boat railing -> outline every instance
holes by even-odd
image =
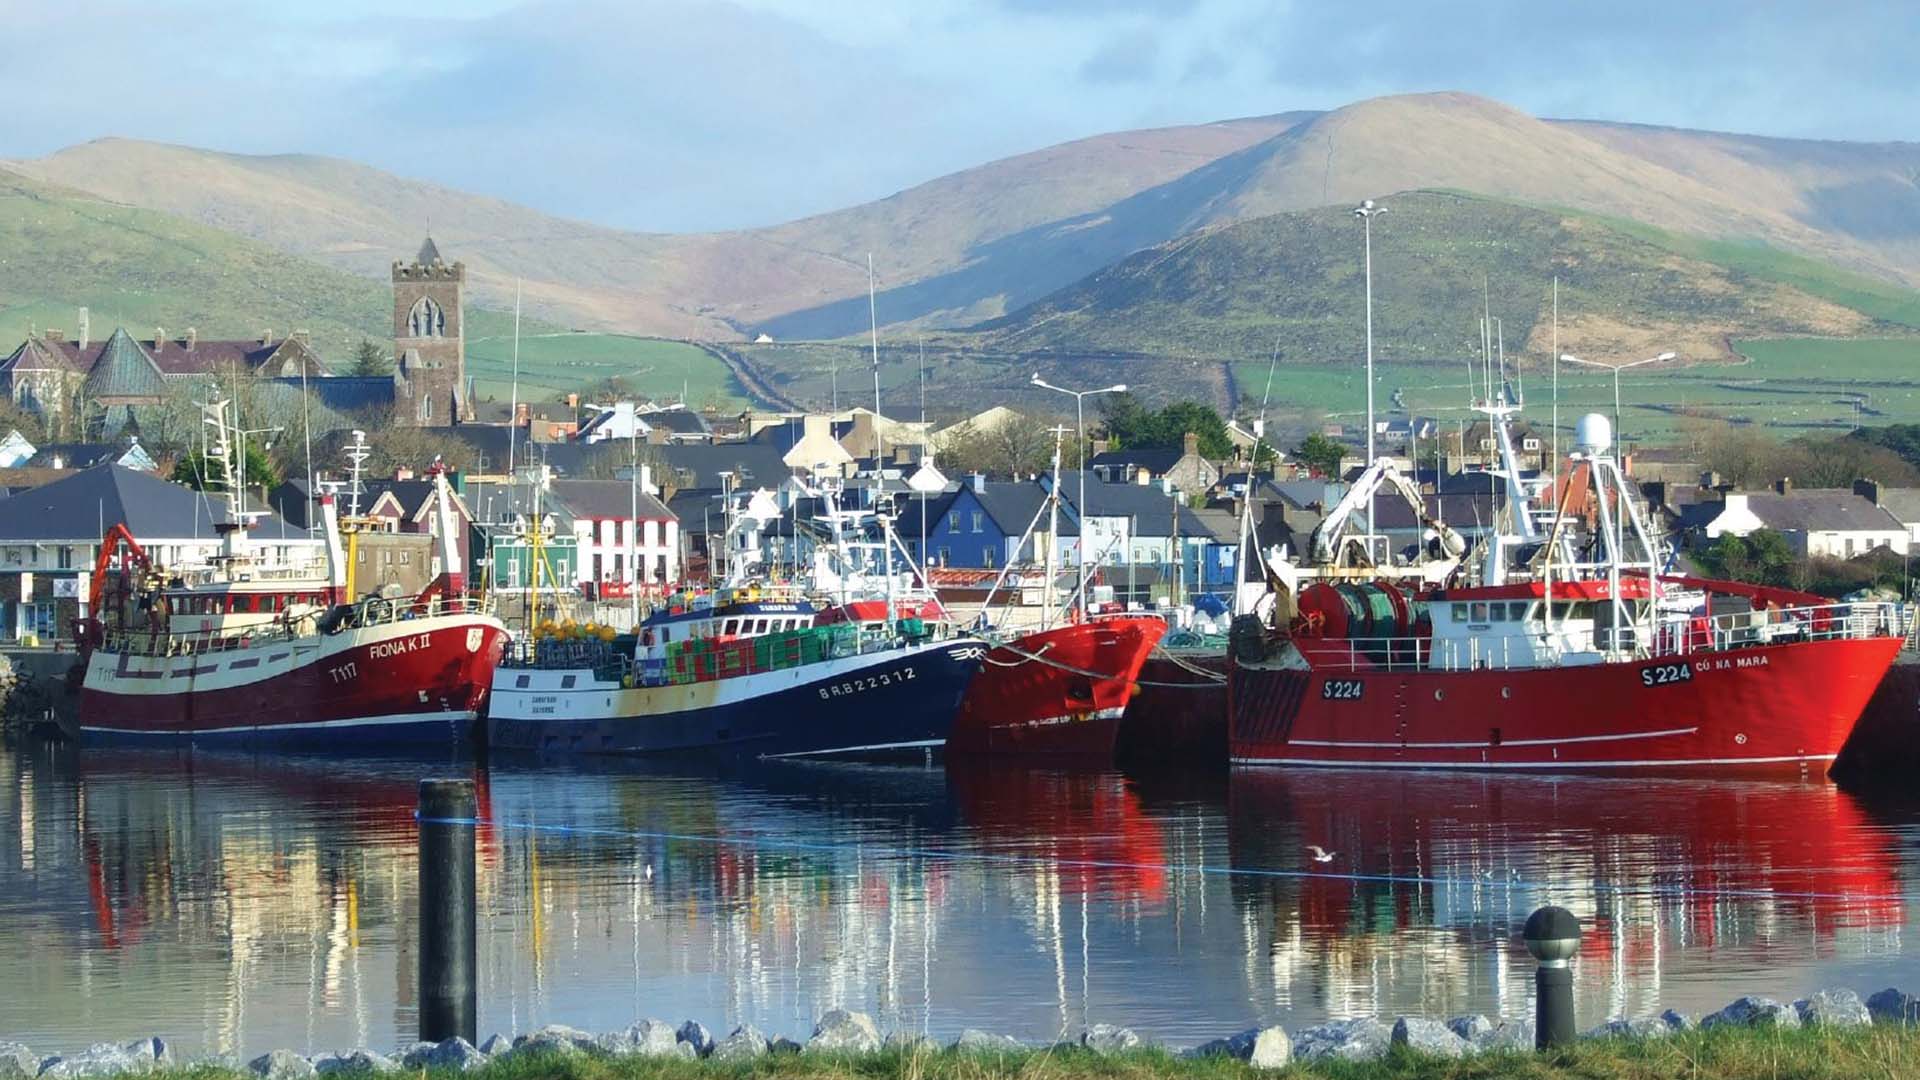
[[[1729,652],[1787,643],[1884,638],[1911,640],[1916,631],[1915,611],[1909,605],[1891,602],[1866,602],[1762,609],[1660,622],[1649,631],[1643,626],[1558,628],[1553,631],[1437,638],[1421,637],[1302,639],[1297,645],[1317,669],[1337,671],[1418,670],[1519,670],[1595,663],[1602,658],[1613,661],[1646,660]]]
[[[444,616],[489,613],[486,600],[457,596],[436,597],[423,601],[414,599],[369,597],[344,608],[314,611],[287,620],[285,613],[274,620],[237,627],[188,632],[167,631],[115,630],[105,633],[99,651],[120,654],[150,656],[184,656],[230,652],[281,642],[289,643],[349,629],[363,628]]]

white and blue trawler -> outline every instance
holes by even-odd
[[[972,637],[952,634],[925,602],[865,600],[819,608],[803,598],[765,594],[756,588],[684,596],[643,621],[638,632],[609,642],[539,641],[530,655],[508,659],[494,676],[488,739],[494,749],[610,754],[722,751],[755,756],[858,754],[940,747],[951,729],[964,693],[985,658],[986,645]]]

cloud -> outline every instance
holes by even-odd
[[[1160,37],[1150,32],[1141,30],[1112,38],[1080,66],[1079,75],[1082,80],[1092,83],[1143,83],[1151,80],[1155,73],[1160,53]]]
[[[395,10],[387,0],[336,0],[303,6],[192,0],[146,5],[130,0],[0,0],[0,24],[28,47],[12,49],[0,155],[29,157],[106,133],[243,151],[326,153],[580,217],[645,229],[721,228],[773,222],[863,201],[993,158],[1107,130],[1339,105],[1378,94],[1453,88],[1486,95],[1538,114],[1608,118],[1785,135],[1875,139],[1920,138],[1910,67],[1920,48],[1920,7],[1835,1],[1815,8],[1728,1],[1621,0],[1604,6],[1489,0],[1471,5],[1382,0],[1361,9],[1294,0],[837,0],[416,0]]]

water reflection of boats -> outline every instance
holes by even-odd
[[[1167,845],[1160,825],[1144,811],[1139,794],[1122,774],[1110,771],[1010,768],[981,761],[955,760],[948,763],[948,781],[966,824],[979,834],[978,848],[985,856],[1030,859],[1034,862],[1020,873],[1056,875],[1063,893],[1128,898],[1158,904],[1168,899]]]
[[[1467,1007],[1484,1008],[1487,995],[1519,994],[1528,966],[1513,937],[1528,912],[1545,901],[1565,904],[1589,920],[1582,991],[1614,1015],[1657,1003],[1663,982],[1705,971],[1715,953],[1731,951],[1772,972],[1830,955],[1835,941],[1895,941],[1906,919],[1898,854],[1861,800],[1828,783],[1751,780],[1701,784],[1681,780],[1296,770],[1235,770],[1229,793],[1229,840],[1236,895],[1268,942],[1272,970],[1313,969],[1329,984],[1384,962],[1457,978]],[[1364,997],[1384,989],[1334,986],[1327,994],[1346,1007],[1373,1007]],[[1309,843],[1339,853],[1331,865],[1310,861]]]

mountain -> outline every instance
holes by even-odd
[[[391,295],[386,285],[294,257],[231,233],[158,212],[105,202],[95,197],[0,169],[0,352],[7,352],[34,327],[74,328],[77,306],[88,306],[94,334],[103,336],[118,324],[144,338],[158,325],[178,333],[191,326],[204,337],[245,338],[268,330],[281,337],[295,329],[308,329],[322,355],[345,358],[363,337],[380,340],[390,335]]]
[[[1551,356],[1551,281],[1560,279],[1561,348],[1603,357],[1631,357],[1673,349],[1691,360],[1726,359],[1728,336],[1833,335],[1912,332],[1834,298],[1851,279],[1836,272],[1824,288],[1776,280],[1687,253],[1684,240],[1658,230],[1578,212],[1451,192],[1403,192],[1375,227],[1375,329],[1379,352],[1401,361],[1455,361],[1477,349],[1483,302],[1502,320],[1508,352]],[[1348,363],[1363,353],[1364,297],[1358,228],[1345,208],[1321,208],[1272,215],[1208,228],[1130,256],[1065,290],[977,329],[970,347],[1001,354],[1092,353],[1245,359],[1266,356],[1278,341],[1283,362]]]
[[[391,258],[414,251],[428,225],[448,257],[465,261],[479,301],[510,309],[519,282],[528,312],[568,325],[678,336],[732,338],[774,314],[866,294],[865,252],[875,252],[886,280],[927,276],[964,262],[974,248],[1039,223],[1093,210],[1282,130],[1301,119],[1294,115],[1096,136],[1000,161],[929,182],[875,203],[761,230],[678,236],[630,232],[557,217],[513,204],[392,175],[354,162],[309,155],[248,156],[124,139],[101,139],[7,167],[17,172],[109,200],[176,215],[358,274],[384,277]],[[1091,263],[1049,288],[1095,269]]]
[[[1542,120],[1472,94],[1438,93],[1378,98],[1335,109],[1097,136],[978,166],[867,204],[768,228],[671,236],[613,229],[389,174],[355,163],[307,155],[249,156],[108,138],[7,166],[42,182],[212,226],[355,274],[383,276],[390,258],[413,251],[428,224],[448,255],[468,262],[478,302],[506,308],[520,284],[529,313],[568,326],[723,341],[769,333],[781,339],[839,338],[867,327],[865,256],[875,257],[882,323],[922,331],[1003,318],[1128,256],[1213,227],[1285,213],[1422,190],[1455,190],[1637,223],[1697,243],[1736,245],[1827,263],[1878,281],[1920,285],[1920,149],[1912,144],[1823,143],[1584,121]],[[1378,225],[1389,246],[1401,220],[1390,215]]]

